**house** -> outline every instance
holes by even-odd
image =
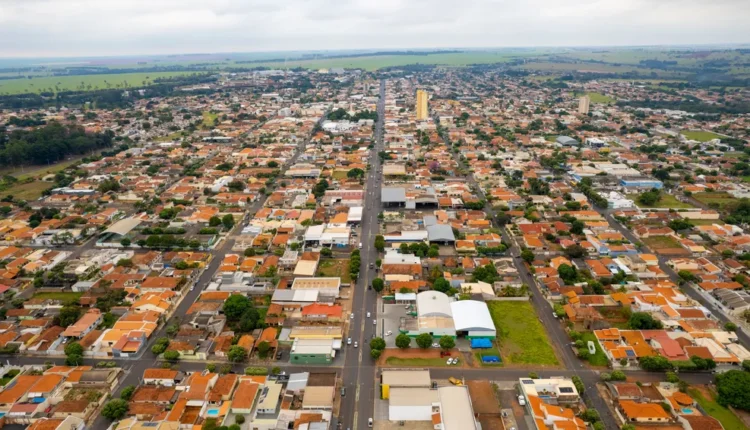
[[[657,403],[637,403],[631,400],[620,400],[617,406],[618,411],[621,413],[627,422],[638,423],[665,423],[671,421],[671,415],[667,413],[661,405]]]
[[[96,308],[92,308],[81,317],[72,325],[67,327],[67,328],[62,335],[66,337],[73,337],[80,339],[101,324],[103,317],[100,310]]]

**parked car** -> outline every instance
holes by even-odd
[[[459,386],[463,385],[463,383],[458,379],[453,377],[449,377],[448,380],[451,384]]]
[[[371,428],[373,427],[373,420],[372,418],[368,418],[368,427]]]
[[[282,359],[283,356],[283,352],[282,351],[278,351],[276,355],[276,359],[278,360]]]
[[[437,343],[433,343],[432,346],[434,348],[438,348],[439,346],[439,344]]]
[[[358,348],[358,342],[355,341],[354,343],[354,347],[357,348]]]
[[[523,395],[519,395],[518,397],[518,401],[521,406],[525,406],[526,405],[526,401],[524,396]]]
[[[377,325],[377,320],[375,319],[373,319],[373,325]]]
[[[350,319],[354,319],[354,313],[351,313],[350,315]]]
[[[369,312],[366,313],[367,318],[370,318],[371,317],[371,313]]]
[[[351,345],[352,341],[350,337],[348,338],[347,339],[347,345]]]
[[[449,357],[446,362],[447,365],[451,365],[452,363],[452,359]]]
[[[346,389],[347,388],[343,387],[341,389],[341,397],[345,397],[346,393]]]

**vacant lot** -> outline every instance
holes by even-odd
[[[695,131],[683,131],[680,133],[688,139],[695,140],[701,142],[706,142],[715,139],[721,139],[721,136],[715,133],[708,131],[699,130]]]
[[[77,300],[84,294],[77,292],[39,292],[34,294],[32,298],[37,299],[47,300],[51,300],[70,301]]]
[[[596,352],[594,355],[590,355],[587,353],[584,357],[591,365],[595,366],[599,366],[606,367],[609,363],[606,355],[599,345],[593,332],[583,332],[581,338],[584,342],[586,350],[588,350],[588,342],[591,341],[595,344]]]
[[[501,411],[498,400],[492,387],[489,381],[483,380],[469,380],[467,383],[475,414],[500,414]]]
[[[682,248],[678,241],[674,237],[670,236],[654,236],[642,239],[642,240],[647,246],[653,250],[680,248]]]
[[[734,197],[729,194],[725,192],[702,192],[693,194],[693,197],[700,202],[710,206],[714,206],[718,205],[718,209],[723,209],[725,205],[732,203],[736,201]]]
[[[638,207],[645,208],[653,208],[676,209],[682,209],[693,208],[693,206],[688,203],[677,200],[676,197],[670,194],[664,193],[661,194],[661,199],[652,205],[645,205],[639,202],[638,199],[639,194],[635,193],[636,194],[628,194],[627,197],[635,202]]]
[[[3,191],[1,195],[12,195],[16,199],[29,201],[38,199],[42,195],[43,191],[53,187],[54,184],[50,182],[38,181],[20,184],[16,184]]]
[[[437,367],[441,366],[445,367],[449,366],[446,363],[447,359],[439,358],[408,358],[388,357],[385,364],[394,366],[415,367]]]
[[[557,365],[558,361],[553,350],[550,345],[550,341],[532,305],[528,302],[502,301],[490,301],[488,305],[494,323],[501,348],[501,354],[505,363],[520,364]]]
[[[140,87],[154,84],[154,79],[165,78],[195,74],[195,72],[154,72],[152,73],[136,73],[108,74],[64,76],[37,77],[30,79],[18,79],[0,80],[0,93],[18,94],[24,93],[53,92],[75,90],[92,90],[114,88]]]
[[[711,416],[719,421],[725,429],[739,429],[746,428],[743,422],[730,410],[722,406],[715,401],[714,393],[706,389],[690,388],[688,390],[688,394],[697,401],[700,406]]]
[[[350,283],[351,279],[350,274],[348,269],[349,261],[348,259],[326,259],[319,264],[317,276],[326,277],[340,277],[342,283]]]
[[[601,94],[602,93],[590,92],[592,93],[587,93],[590,99],[591,103],[601,103],[605,104],[612,103],[616,101],[614,98]]]
[[[342,170],[335,170],[332,175],[333,179],[340,180],[346,179],[347,177],[347,173],[349,172]]]
[[[203,117],[203,125],[207,127],[214,127],[215,125],[215,121],[218,117],[218,115],[214,113],[206,111],[204,111],[202,115]]]

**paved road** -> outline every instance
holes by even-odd
[[[584,368],[582,363],[569,346],[570,341],[567,334],[559,322],[553,315],[553,309],[542,293],[534,278],[520,258],[520,250],[517,244],[509,235],[505,229],[501,227],[502,241],[510,246],[509,251],[523,283],[529,285],[533,294],[531,300],[543,325],[547,328],[548,335],[557,345],[558,354],[562,359],[562,363],[567,371],[565,376],[579,376],[587,388],[583,396],[587,405],[599,411],[602,421],[608,429],[618,428],[615,419],[609,411],[604,400],[594,386],[600,379],[597,372]],[[467,177],[468,182],[481,199],[487,200],[481,187],[470,173]],[[495,213],[490,204],[486,204],[484,210],[495,225]],[[560,371],[535,371],[539,374],[560,375]],[[453,153],[453,157],[459,165],[462,163],[458,154]],[[446,135],[442,135],[445,143],[449,145],[449,140]],[[528,370],[521,372],[520,377],[528,376]],[[495,370],[488,370],[488,377],[494,374]],[[435,118],[436,124],[439,119]]]
[[[383,143],[383,130],[385,111],[385,81],[380,81],[380,96],[377,107],[378,119],[375,130],[375,144],[369,155],[370,159],[370,168],[366,177],[365,199],[360,240],[362,244],[361,255],[361,269],[359,281],[354,285],[352,309],[354,313],[354,319],[350,321],[349,335],[360,347],[345,346],[345,363],[343,371],[343,383],[347,390],[347,395],[342,400],[338,421],[343,429],[365,429],[369,418],[373,417],[375,395],[375,361],[370,357],[369,340],[375,336],[377,327],[373,322],[376,317],[377,294],[368,288],[372,279],[376,276],[376,272],[369,268],[370,263],[374,264],[379,255],[374,247],[374,239],[379,231],[377,215],[383,210],[380,200],[380,161],[377,153],[381,150]],[[372,317],[365,317],[368,311]]]

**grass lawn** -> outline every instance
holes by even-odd
[[[441,366],[445,367],[449,366],[446,364],[447,358],[410,358],[388,357],[386,360],[386,364],[390,365],[394,365],[410,367],[417,367],[421,366],[428,367],[434,367]]]
[[[73,159],[61,161],[50,165],[32,166],[26,166],[22,170],[18,168],[8,167],[0,169],[0,175],[11,175],[15,177],[20,181],[37,176],[42,177],[48,174],[54,174],[65,169],[78,162],[79,162],[82,157],[77,157]]]
[[[516,364],[558,365],[558,361],[553,350],[550,345],[550,341],[530,302],[501,301],[491,301],[487,303],[496,329],[502,357],[505,362]]]
[[[214,126],[214,120],[218,118],[218,114],[212,113],[208,111],[204,111],[202,115],[203,115],[203,125],[209,127],[213,128]]]
[[[687,138],[691,140],[695,140],[699,142],[705,142],[709,141],[713,139],[721,139],[721,136],[715,133],[708,131],[699,130],[697,131],[682,131],[681,134]]]
[[[590,92],[592,93],[587,93],[590,99],[591,104],[592,103],[611,103],[615,102],[615,99],[611,97],[601,94],[602,93]]]
[[[66,301],[70,301],[79,299],[83,294],[82,292],[41,292],[34,294],[32,298],[37,299],[45,299]]]
[[[725,192],[700,192],[692,195],[695,199],[707,205],[714,203],[718,204],[721,210],[727,204],[735,202],[736,198]]]
[[[712,417],[718,420],[725,429],[740,429],[745,428],[744,423],[730,410],[718,404],[713,398],[709,399],[706,398],[703,391],[693,388],[688,389],[688,394],[697,401],[700,406]]]
[[[12,195],[17,199],[29,201],[38,199],[42,194],[42,192],[54,186],[53,182],[35,181],[32,182],[14,185],[1,193],[4,195]]]
[[[351,277],[348,269],[349,261],[348,259],[325,259],[319,264],[317,276],[326,277],[340,277],[342,283],[351,283]]]
[[[340,180],[346,179],[347,177],[347,171],[339,170],[335,170],[332,175],[333,179]]]
[[[585,358],[591,365],[596,366],[601,366],[606,367],[609,362],[606,355],[600,347],[593,332],[583,332],[581,338],[584,342],[586,349],[588,349],[588,341],[592,341],[596,348],[596,353],[593,355],[586,355]]]
[[[721,225],[725,224],[722,220],[718,219],[714,220],[695,220],[691,219],[687,221],[696,226],[700,226],[711,225],[716,224]]]
[[[676,197],[670,194],[665,193],[661,193],[661,199],[653,205],[649,206],[643,204],[638,201],[638,192],[633,194],[628,194],[627,197],[632,200],[636,203],[638,207],[645,208],[656,208],[679,209],[686,209],[695,207],[688,203],[682,202],[676,199]]]
[[[650,237],[641,239],[648,247],[655,250],[662,249],[681,248],[681,246],[675,238],[671,236],[654,236]]]

